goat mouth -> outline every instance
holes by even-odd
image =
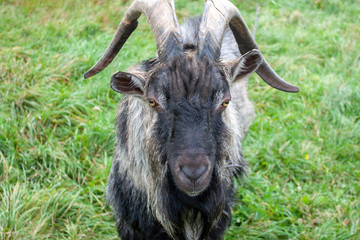
[[[179,174],[174,176],[175,183],[178,189],[187,195],[191,197],[195,197],[199,195],[207,189],[211,180],[211,173],[210,176],[204,176],[199,179],[195,182],[192,182],[187,179],[182,173]]]
[[[206,190],[208,186],[206,186],[202,188],[196,187],[196,185],[194,184],[191,189],[186,188],[186,189],[183,187],[179,188],[182,192],[191,197],[195,197],[199,195]]]
[[[205,188],[201,190],[196,190],[195,185],[194,183],[193,191],[191,192],[186,192],[187,195],[191,197],[195,197],[201,194],[206,188]]]

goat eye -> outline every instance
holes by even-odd
[[[158,105],[156,101],[152,99],[149,99],[148,101],[151,107],[154,107]]]
[[[226,100],[224,101],[223,101],[222,105],[223,107],[227,107],[230,102],[230,100]]]

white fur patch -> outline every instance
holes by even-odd
[[[200,212],[198,215],[197,215],[195,220],[193,220],[191,219],[192,213],[192,211],[190,211],[186,214],[184,214],[184,230],[185,236],[187,240],[199,240],[203,229],[203,225]]]

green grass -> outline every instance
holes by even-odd
[[[115,61],[105,71],[86,81],[82,76],[98,59],[109,42],[129,2],[102,0],[81,1],[59,0],[42,1],[38,0],[1,0],[0,8],[0,239],[117,239],[112,210],[106,204],[104,193],[113,155],[116,105],[122,97],[109,89],[110,74],[153,56],[156,50],[153,38],[148,26],[142,18],[138,29],[131,37]],[[244,144],[244,151],[249,164],[249,177],[238,183],[238,202],[233,209],[233,223],[225,239],[360,239],[360,89],[359,85],[360,73],[360,0],[295,0],[261,0],[256,39],[266,58],[281,76],[302,89],[297,95],[275,91],[254,75],[250,79],[249,93],[256,107],[257,117]],[[190,1],[180,0],[175,2],[180,21],[189,16],[201,14],[203,1]],[[255,21],[256,1],[235,0],[250,28]]]

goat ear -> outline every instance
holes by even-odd
[[[119,71],[112,75],[111,80],[110,86],[114,91],[125,94],[134,94],[143,95],[144,91],[144,86],[145,84],[143,80],[133,74],[128,73]]]
[[[230,66],[231,74],[233,81],[234,82],[240,79],[247,77],[252,73],[257,70],[257,69],[263,61],[263,58],[259,50],[255,49],[249,51],[243,55],[239,58],[230,63]]]

